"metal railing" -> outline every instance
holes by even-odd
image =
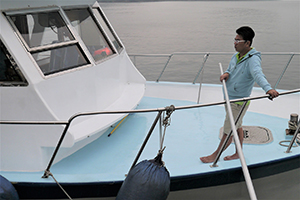
[[[167,58],[166,62],[163,65],[163,67],[161,71],[156,80],[156,83],[160,81],[165,71],[169,65],[171,60],[176,56],[203,56],[203,59],[201,63],[199,63],[200,68],[197,72],[196,75],[191,83],[195,84],[200,75],[204,72],[205,65],[209,58],[210,57],[215,55],[220,56],[226,56],[233,55],[233,53],[231,52],[173,52],[175,53],[167,54],[129,54],[129,55],[132,59],[133,63],[136,65],[138,57],[143,58]],[[282,79],[295,55],[300,55],[300,52],[292,52],[288,53],[284,52],[262,52],[261,54],[262,56],[266,55],[271,56],[289,56],[289,58],[286,63],[284,67],[275,84],[274,89],[276,89]],[[199,87],[197,103],[201,102],[200,101],[200,97],[202,82],[202,78],[199,83]]]
[[[134,161],[130,169],[130,170],[134,167],[138,160],[153,131],[157,124],[158,120],[162,118],[162,112],[172,112],[176,110],[188,109],[205,107],[231,103],[239,101],[243,101],[246,102],[250,100],[260,99],[265,98],[270,98],[269,95],[261,95],[261,96],[238,99],[232,100],[231,101],[227,100],[213,103],[199,104],[183,106],[176,107],[172,105],[170,107],[149,109],[132,110],[116,111],[105,111],[95,112],[79,113],[74,115],[67,121],[42,121],[38,122],[32,121],[0,121],[0,124],[15,125],[65,125],[65,127],[57,145],[54,151],[47,167],[44,172],[42,178],[47,178],[51,175],[56,182],[56,180],[53,175],[50,171],[50,169],[63,141],[70,126],[73,120],[79,117],[106,114],[122,114],[139,113],[154,112],[158,112],[156,117]],[[244,174],[250,197],[253,200],[257,199],[249,173],[245,160],[241,159],[241,156],[243,159],[242,149],[239,153]],[[295,135],[291,141],[286,153],[290,153],[290,150],[295,141],[297,134],[299,130],[300,124],[299,122]],[[296,93],[300,93],[300,87],[299,89],[287,91],[279,93],[279,95],[284,95]],[[219,153],[218,157],[222,154],[222,149]],[[217,158],[214,163],[216,166]],[[236,132],[234,135],[238,137]],[[236,142],[239,140],[235,138]]]
[[[197,73],[193,81],[191,82],[194,84],[198,78],[200,74],[204,68],[205,64],[210,56],[213,55],[232,55],[235,53],[231,52],[173,52],[175,53],[167,54],[137,54],[133,53],[128,55],[133,58],[132,59],[133,62],[136,66],[137,57],[149,57],[156,58],[163,57],[168,58],[162,69],[162,70],[156,81],[159,82],[162,76],[169,64],[172,58],[176,57],[174,56],[185,55],[191,56],[194,55],[203,55],[203,61],[200,69]],[[295,55],[300,55],[300,52],[292,52],[288,53],[284,52],[262,52],[261,55],[270,55],[274,56],[285,55],[290,56],[285,66],[276,83],[275,87],[276,89],[285,72],[292,60]]]
[[[13,125],[65,125],[65,127],[57,145],[50,160],[46,170],[43,177],[46,178],[49,176],[48,172],[50,172],[50,169],[61,145],[70,126],[74,119],[84,116],[102,115],[105,114],[122,114],[139,113],[156,112],[161,113],[168,110],[168,107],[164,108],[156,108],[148,109],[130,110],[110,111],[88,112],[82,113],[78,113],[70,117],[68,121],[0,121],[0,124]],[[200,104],[198,104],[183,106],[174,107],[174,110],[180,110],[198,108],[213,106],[219,105],[226,104],[226,103],[225,99],[224,101],[215,102]],[[230,100],[230,103],[244,101],[256,100],[258,99],[269,98],[269,95],[261,95],[261,96],[242,98],[238,99]],[[279,96],[291,94],[300,92],[300,88],[298,89],[297,89],[286,91],[279,93]],[[293,145],[293,143],[295,141],[291,141]]]
[[[192,82],[193,82],[194,85],[196,82],[196,81],[203,70],[206,62],[209,56],[212,55],[231,55],[234,53],[226,52],[215,52],[211,53],[207,52],[173,52],[175,53],[167,54],[129,54],[130,58],[131,56],[133,60],[133,62],[136,66],[136,58],[139,57],[150,57],[155,58],[162,57],[166,57],[168,58],[161,72],[156,80],[156,82],[159,82],[162,76],[169,64],[172,58],[174,58],[175,56],[186,55],[184,56],[200,55],[198,56],[203,55],[203,61],[201,67],[197,73],[195,74],[197,74]]]

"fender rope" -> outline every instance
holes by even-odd
[[[174,112],[175,108],[175,106],[173,105],[166,107],[166,117],[164,116],[163,122],[162,126],[164,126],[164,130],[160,143],[160,147],[158,155],[159,154],[163,154],[164,149],[165,151],[166,146],[164,147],[163,148],[164,137],[165,139],[166,128],[170,125],[171,119],[170,117],[173,112]]]
[[[47,176],[51,176],[56,183],[66,195],[70,200],[72,200],[72,199],[68,194],[63,188],[60,184],[55,178],[51,172],[50,171],[48,171],[44,173],[47,173]]]

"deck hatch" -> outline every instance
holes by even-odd
[[[258,126],[243,126],[244,135],[244,139],[243,143],[250,144],[266,144],[272,142],[273,140],[272,132],[267,128]],[[223,130],[223,126],[220,130],[219,138],[222,138]]]

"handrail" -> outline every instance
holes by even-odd
[[[66,124],[72,122],[75,118],[83,116],[87,116],[105,114],[121,114],[140,113],[153,112],[166,111],[166,108],[151,108],[149,109],[128,110],[110,111],[86,112],[78,113],[70,117],[68,121],[15,121],[11,121],[7,120],[3,121],[0,121],[0,124],[5,124],[10,125],[14,124],[25,125],[60,125]],[[213,102],[209,103],[197,104],[182,106],[175,107],[175,110],[179,110],[197,108],[213,106],[219,105],[226,104],[226,103],[225,99],[224,101]],[[269,98],[271,97],[267,94],[264,95],[242,98],[231,100],[230,99],[230,103],[232,103],[242,101],[258,100],[259,99]],[[300,92],[300,88],[296,89],[285,91],[279,93],[279,96],[291,94]]]
[[[206,56],[201,68],[197,74],[195,78],[192,83],[195,84],[196,81],[199,75],[203,70],[206,62],[208,58],[208,55],[233,55],[233,52],[173,52],[175,53],[167,54],[129,54],[130,57],[133,57],[133,63],[136,64],[136,57],[168,57],[168,59],[165,64],[156,81],[157,82],[159,82],[162,76],[170,62],[172,58],[176,55],[202,55]],[[277,81],[274,87],[275,90],[283,77],[293,58],[296,55],[300,55],[300,52],[289,52],[291,53],[283,52],[261,52],[261,55],[291,55],[282,72],[279,76]],[[199,85],[198,98],[197,103],[199,103],[200,99],[201,83],[201,81]]]
[[[71,116],[67,122],[65,121],[30,121],[0,121],[0,124],[13,125],[13,124],[24,125],[66,125],[61,136],[57,146],[56,147],[45,172],[43,176],[43,178],[47,178],[48,177],[50,173],[50,169],[58,151],[65,136],[73,120],[79,117],[84,116],[88,116],[104,114],[124,114],[137,113],[156,112],[160,112],[167,111],[167,108],[153,108],[151,109],[128,110],[112,111],[106,111],[90,112],[78,113]],[[182,106],[175,107],[174,110],[179,110],[197,108],[213,106],[225,104],[227,102],[225,101],[220,101],[218,102],[206,103],[202,104],[198,104]],[[256,99],[270,98],[270,96],[268,95],[262,95],[260,96],[250,97],[231,100],[230,99],[230,103],[241,101],[258,100]],[[296,93],[300,92],[300,88],[292,90],[286,91],[279,93],[279,96],[284,95]]]
[[[78,113],[71,116],[67,122],[65,121],[8,121],[10,120],[4,121],[0,121],[0,124],[12,125],[16,124],[17,125],[66,125],[51,158],[42,178],[48,178],[51,173],[50,174],[50,169],[61,145],[68,130],[73,120],[79,117],[84,116],[88,116],[106,114],[122,114],[139,113],[156,112],[160,112],[167,111],[168,107],[164,108],[154,108],[148,109],[130,110],[108,111],[88,112]],[[205,107],[220,105],[224,104],[227,102],[225,101],[221,101],[217,102],[207,103],[202,104],[198,104],[182,106],[174,107],[174,111],[177,110],[189,109]],[[241,101],[258,100],[256,99],[270,98],[270,96],[268,95],[260,95],[262,96],[249,97],[231,100],[229,102],[231,103]],[[286,91],[279,93],[279,96],[284,95],[296,93],[300,92],[300,88],[292,90]]]
[[[203,72],[204,67],[207,60],[210,54],[211,53],[206,53],[203,58],[203,61],[201,67],[193,81],[193,84],[195,84],[197,79],[198,79],[199,76],[201,72]]]
[[[11,124],[24,125],[65,125],[69,122],[63,121],[10,121],[6,120],[8,121],[0,121],[0,124],[13,125]]]
[[[295,54],[292,54],[286,65],[286,66],[283,70],[276,83],[274,87],[274,89],[276,89],[278,85],[286,71],[291,61]]]
[[[158,82],[159,82],[160,79],[165,70],[171,59],[173,55],[172,53],[169,57],[169,58],[166,63],[159,76],[157,80],[155,81]]]
[[[200,81],[198,93],[197,104],[199,104],[200,100],[200,96],[202,83],[203,73],[205,64],[210,54],[209,53],[205,54],[203,60],[202,65],[195,78],[193,82],[194,85],[199,76],[201,73],[201,79]]]
[[[167,54],[129,54],[130,57],[133,57],[133,63],[136,64],[136,57],[169,57],[169,58],[166,62],[161,72],[156,81],[157,82],[159,82],[160,79],[169,63],[172,58],[177,55],[204,55],[202,54],[209,55],[231,55],[234,53],[226,52],[215,52],[211,53],[207,52],[173,52],[175,53]],[[200,74],[201,71],[204,66],[203,64],[203,66],[198,73],[198,74],[196,77]],[[207,57],[204,63],[205,64],[206,61],[208,57]],[[195,83],[195,80],[198,78],[195,78],[194,81]]]
[[[130,170],[133,169],[133,168],[136,164],[146,145],[146,144],[148,141],[157,123],[160,118],[161,120],[161,117],[162,111],[159,111],[153,123],[152,124],[152,125],[140,149],[130,169]]]
[[[133,63],[136,64],[136,57],[169,57],[157,80],[158,83],[160,79],[165,70],[169,63],[171,59],[172,58],[177,55],[232,55],[235,53],[233,52],[174,52],[170,54],[141,54],[133,53],[128,55],[131,57],[133,57]],[[290,53],[284,52],[261,52],[261,55],[291,55],[291,56],[283,72],[284,73],[289,65],[295,54],[296,55],[300,55],[300,52],[288,52]],[[279,79],[281,79],[283,75],[282,73]],[[279,80],[276,82],[278,83],[281,81]],[[195,80],[195,78],[193,82],[194,84]],[[277,83],[276,87],[278,85]]]

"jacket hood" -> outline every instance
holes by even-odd
[[[240,63],[248,59],[249,58],[251,58],[253,56],[258,56],[258,57],[261,61],[261,52],[258,51],[254,48],[252,48],[246,55],[239,63]],[[239,52],[237,52],[233,55],[236,55],[234,56],[237,60],[236,56]]]
[[[261,58],[261,53],[254,48],[253,48],[247,53],[246,57],[259,56],[257,57]]]

